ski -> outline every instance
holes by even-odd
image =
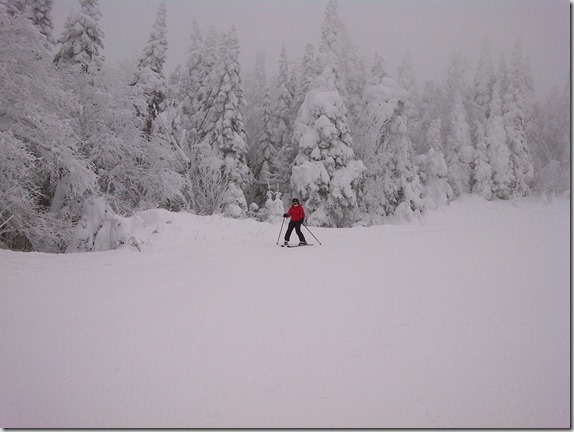
[[[290,245],[286,245],[282,244],[281,247],[293,248],[297,247],[306,246],[311,246],[314,244],[308,244],[300,245],[296,244]]]

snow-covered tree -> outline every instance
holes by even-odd
[[[419,95],[416,82],[416,74],[414,64],[410,52],[406,53],[401,64],[398,68],[398,76],[397,74],[398,84],[407,91],[408,99],[405,103],[405,113],[410,124],[418,120],[419,116],[418,111],[418,101]]]
[[[53,61],[59,66],[67,65],[73,67],[77,67],[81,72],[88,73],[94,73],[101,69],[104,61],[104,57],[101,51],[104,47],[103,42],[104,34],[99,25],[99,21],[101,17],[98,0],[80,0],[81,7],[80,12],[75,12],[69,15],[64,25],[64,29],[58,41],[61,45]]]
[[[0,225],[5,225],[0,232],[0,240],[12,248],[26,250],[57,251],[65,247],[71,233],[71,222],[77,214],[77,200],[95,189],[96,176],[90,169],[90,164],[79,152],[77,145],[79,140],[68,119],[69,114],[78,110],[77,99],[66,89],[67,85],[58,75],[52,63],[52,57],[45,38],[25,16],[15,16],[0,23],[0,99],[3,103],[0,109],[0,202]],[[3,224],[11,217],[10,223]]]
[[[488,200],[492,199],[492,169],[488,153],[487,128],[487,124],[490,113],[490,103],[492,99],[494,76],[488,42],[485,41],[482,48],[481,55],[474,81],[474,86],[472,94],[472,103],[470,112],[470,116],[475,147],[476,149],[474,157],[473,170],[473,190]]]
[[[264,204],[269,186],[276,186],[279,182],[277,169],[278,165],[277,157],[278,151],[274,141],[275,119],[272,112],[270,92],[265,70],[265,57],[263,53],[258,53],[254,73],[248,76],[247,87],[246,129],[249,140],[249,151],[248,155],[249,165],[254,175],[255,181],[252,188],[251,199],[260,204]]]
[[[350,226],[359,219],[358,210],[359,191],[364,169],[363,163],[355,159],[346,116],[346,109],[342,98],[336,86],[336,77],[333,64],[325,63],[321,73],[314,82],[312,90],[308,93],[298,115],[293,136],[293,140],[299,150],[291,176],[292,191],[306,202],[306,208],[309,214],[308,220],[310,224],[321,226],[346,227]]]
[[[297,113],[304,100],[305,97],[311,88],[312,83],[318,73],[317,66],[317,62],[315,57],[314,46],[311,44],[306,44],[303,57],[301,61],[301,66],[299,72],[299,76],[298,85],[294,88],[295,91],[293,99],[293,112]]]
[[[203,144],[211,148],[212,156],[221,160],[223,170],[230,179],[230,189],[227,199],[227,206],[226,211],[233,216],[239,216],[247,210],[247,204],[242,188],[250,184],[252,180],[252,174],[247,165],[246,160],[248,150],[243,113],[244,108],[243,89],[240,74],[240,69],[238,57],[239,49],[235,28],[233,28],[223,36],[220,48],[220,54],[218,63],[214,65],[210,73],[211,88],[207,96],[206,115],[202,123],[200,134]]]
[[[503,97],[503,116],[505,128],[511,154],[512,165],[515,179],[515,193],[521,197],[529,194],[534,175],[534,169],[526,134],[526,123],[528,119],[527,114],[531,108],[525,92],[527,87],[522,44],[519,40],[514,46],[511,63],[508,69],[506,80],[507,85]]]
[[[53,29],[52,12],[54,0],[29,0],[30,18],[34,24],[38,27],[40,31],[46,38],[49,43],[53,45],[56,43],[52,33]]]
[[[171,100],[174,107],[174,112],[172,115],[173,133],[176,140],[189,159],[191,156],[193,144],[196,144],[198,131],[197,114],[199,108],[200,92],[202,75],[204,42],[199,23],[195,19],[192,24],[192,31],[190,43],[187,50],[187,58],[185,64],[177,68],[170,78],[169,90]]]
[[[571,153],[570,122],[570,85],[569,81],[560,91],[557,86],[553,86],[545,102],[544,106],[539,109],[532,125],[529,130],[529,138],[534,150],[533,155],[535,170],[537,177],[536,191],[540,193],[561,193],[570,188],[570,157]]]
[[[274,128],[273,139],[274,145],[278,152],[279,178],[282,185],[281,190],[285,192],[289,191],[289,185],[291,170],[298,150],[296,144],[294,146],[292,140],[294,116],[293,109],[293,95],[291,87],[288,64],[289,64],[286,48],[282,44],[281,54],[279,62],[279,73],[276,91],[278,95],[276,104],[273,110],[274,122]]]
[[[512,196],[515,182],[514,174],[512,170],[511,161],[511,154],[508,146],[508,142],[502,114],[501,86],[503,77],[502,73],[503,69],[503,64],[501,64],[501,72],[493,84],[491,97],[488,110],[489,114],[486,125],[486,131],[487,153],[492,172],[492,191],[494,195],[500,199],[507,199]]]
[[[401,216],[409,217],[414,212],[419,212],[424,209],[424,202],[422,198],[422,187],[417,169],[414,163],[413,144],[408,134],[405,106],[409,96],[407,91],[399,86],[395,80],[386,75],[382,58],[376,55],[372,70],[372,75],[365,90],[363,100],[363,109],[357,130],[362,132],[356,137],[360,142],[358,148],[367,168],[365,183],[363,188],[364,194],[363,202],[365,210],[369,215],[371,222],[379,223],[382,217],[393,215],[400,206]]]
[[[7,15],[12,17],[24,15],[26,10],[26,0],[0,0],[0,10],[6,13]]]
[[[338,1],[330,0],[327,5],[321,29],[321,42],[319,48],[319,60],[321,64],[330,63],[335,77],[335,83],[344,101],[350,122],[355,122],[358,118],[361,108],[360,106],[363,90],[367,80],[367,68],[365,62],[358,49],[353,43],[350,36],[338,14]]]
[[[341,75],[341,67],[340,60],[342,56],[341,38],[342,28],[342,23],[337,13],[338,5],[337,0],[329,0],[322,25],[321,30],[321,42],[319,48],[319,61],[321,65],[329,64],[334,76],[333,78],[340,93],[344,92],[344,88]]]
[[[151,34],[140,58],[131,84],[141,88],[145,97],[145,106],[136,106],[139,115],[144,119],[143,124],[144,133],[149,136],[152,132],[153,124],[157,116],[161,114],[166,108],[167,84],[163,71],[166,60],[167,45],[166,10],[165,2],[162,2],[159,6]]]
[[[472,184],[472,174],[474,158],[474,148],[472,143],[471,132],[465,103],[466,93],[464,78],[467,67],[466,60],[458,53],[453,56],[449,69],[447,83],[447,90],[449,107],[446,124],[446,155],[449,172],[449,180],[456,196],[471,192]]]
[[[432,208],[440,207],[445,205],[449,202],[453,195],[453,191],[448,181],[448,170],[444,155],[444,146],[441,131],[441,121],[438,117],[431,121],[427,130],[425,139],[427,143],[428,151],[424,154],[417,157],[417,162],[421,169],[421,177],[423,177],[425,205]]]

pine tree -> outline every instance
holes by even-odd
[[[294,193],[299,195],[306,203],[306,209],[311,214],[308,218],[309,223],[321,226],[348,227],[359,219],[358,210],[359,191],[364,167],[362,162],[355,160],[352,148],[352,141],[347,124],[346,109],[342,98],[335,84],[336,80],[333,64],[325,63],[322,72],[314,81],[312,90],[308,93],[298,115],[292,140],[299,150],[292,172],[291,181]]]
[[[449,70],[449,74],[447,84],[449,110],[447,118],[446,151],[447,163],[449,170],[449,180],[456,196],[465,193],[471,192],[472,184],[472,174],[474,158],[474,149],[472,143],[470,126],[468,122],[468,116],[465,104],[465,97],[466,91],[464,85],[464,76],[467,68],[466,63],[460,52],[453,57]]]
[[[478,67],[475,77],[472,98],[471,118],[474,141],[476,149],[474,158],[473,179],[473,190],[488,200],[492,199],[492,169],[488,153],[487,130],[487,124],[490,113],[490,103],[492,98],[494,74],[493,73],[488,43],[484,41]]]
[[[363,160],[368,169],[373,162],[376,156],[377,143],[380,136],[380,131],[388,121],[392,115],[399,100],[404,100],[407,96],[405,91],[399,87],[395,80],[389,77],[385,68],[384,60],[377,52],[371,70],[371,75],[364,92],[361,104],[361,113],[355,126],[355,130],[353,143],[353,149],[358,159]]]
[[[192,29],[191,40],[187,50],[187,59],[185,64],[181,69],[179,77],[174,78],[174,97],[177,108],[176,117],[178,122],[174,127],[177,142],[184,150],[188,158],[192,158],[192,148],[197,143],[198,125],[197,112],[199,109],[199,105],[203,63],[203,58],[204,42],[199,23],[194,20],[192,24]]]
[[[329,64],[332,70],[334,76],[335,84],[340,93],[344,93],[344,88],[341,75],[341,69],[340,60],[342,56],[341,39],[342,23],[338,16],[337,10],[338,5],[336,0],[329,0],[322,25],[321,30],[321,41],[319,49],[319,61],[321,65]]]
[[[247,210],[247,204],[242,188],[248,186],[252,181],[252,174],[246,163],[248,149],[243,116],[244,103],[238,56],[239,48],[235,27],[224,35],[220,48],[219,61],[210,72],[212,86],[207,99],[207,109],[205,118],[202,124],[201,133],[203,144],[211,149],[211,155],[221,161],[223,172],[230,178],[230,190],[226,201],[227,205],[226,211],[232,216],[239,216]]]
[[[533,180],[534,172],[532,160],[526,135],[526,123],[528,119],[527,114],[530,109],[525,92],[527,85],[525,74],[522,43],[519,40],[515,45],[510,66],[508,70],[507,85],[505,93],[503,97],[503,118],[511,155],[512,164],[515,180],[516,180],[515,193],[520,196],[528,195],[530,191],[530,186]]]
[[[410,218],[413,212],[420,213],[425,207],[422,197],[422,186],[417,169],[414,163],[414,147],[408,132],[405,108],[405,104],[408,99],[408,92],[397,84],[395,80],[387,76],[381,58],[377,56],[372,71],[372,75],[366,88],[363,103],[364,107],[358,129],[362,131],[357,138],[363,142],[359,146],[367,168],[364,190],[364,202],[365,210],[370,216],[372,222],[379,223],[381,217],[393,215]]]
[[[285,193],[289,190],[289,181],[291,174],[291,169],[298,151],[292,140],[293,129],[293,96],[290,84],[287,52],[283,44],[279,64],[279,75],[277,85],[277,89],[278,97],[276,105],[273,110],[274,122],[274,129],[273,140],[275,148],[278,150],[279,165],[280,167],[279,174],[281,185],[281,191]]]
[[[40,31],[46,38],[48,42],[53,46],[56,42],[52,33],[53,29],[52,16],[52,12],[54,0],[29,0],[30,12],[30,18],[34,24],[38,27]]]
[[[68,65],[74,68],[78,68],[82,73],[94,73],[100,70],[104,61],[104,57],[100,52],[104,47],[103,42],[104,34],[99,25],[99,20],[101,17],[98,0],[80,0],[81,8],[80,12],[72,13],[66,20],[62,34],[58,40],[61,46],[53,61],[59,66]]]
[[[312,83],[318,73],[317,68],[317,62],[315,56],[313,44],[306,44],[303,57],[301,61],[301,66],[299,75],[300,79],[293,98],[293,112],[297,113],[304,100],[305,97],[311,88]]]
[[[500,199],[507,199],[512,196],[515,182],[515,179],[511,164],[511,154],[508,146],[508,142],[502,114],[502,102],[501,97],[504,67],[504,63],[501,61],[501,70],[498,77],[493,83],[492,92],[489,105],[489,115],[486,126],[487,155],[490,162],[492,173],[492,191],[494,195]]]
[[[404,111],[405,120],[408,125],[408,132],[410,141],[416,146],[424,140],[423,137],[418,135],[421,128],[420,124],[419,99],[419,95],[417,87],[415,68],[410,52],[407,53],[398,69],[398,84],[407,91],[408,98],[405,102]],[[420,152],[420,148],[412,148],[416,152]]]
[[[430,121],[426,134],[426,139],[428,150],[425,155],[420,156],[422,170],[424,174],[424,190],[425,204],[430,207],[438,207],[446,205],[453,196],[453,192],[448,180],[448,170],[444,155],[444,145],[442,139],[440,117]]]
[[[490,54],[490,46],[488,42],[484,40],[478,66],[474,81],[474,87],[472,95],[472,98],[475,109],[479,109],[483,114],[485,119],[489,119],[489,108],[492,96],[492,90],[495,78],[493,68],[492,60]]]
[[[195,134],[193,141],[198,144],[202,142],[209,131],[209,125],[206,120],[210,107],[212,107],[215,101],[212,91],[217,81],[220,77],[215,69],[216,65],[220,62],[221,55],[222,35],[217,32],[212,25],[207,32],[201,51],[201,60],[199,64],[198,77],[198,85],[199,89],[192,100],[191,112],[193,112],[192,124],[194,125]]]
[[[255,71],[248,78],[246,85],[247,90],[246,129],[249,142],[248,164],[254,174],[255,182],[251,190],[252,200],[258,204],[263,205],[266,200],[268,188],[277,185],[279,181],[277,171],[278,166],[277,157],[278,152],[274,142],[274,118],[272,113],[270,92],[265,70],[265,56],[263,52],[257,53]]]
[[[249,148],[248,157],[248,164],[257,178],[261,168],[262,158],[261,149],[259,145],[264,131],[264,121],[263,116],[265,100],[269,93],[265,69],[265,54],[259,51],[256,56],[256,62],[254,71],[246,75],[244,82],[245,84],[245,99],[246,103],[245,114],[245,122]]]
[[[153,124],[155,120],[166,108],[167,84],[163,71],[166,58],[167,45],[166,10],[165,2],[162,2],[159,7],[153,29],[139,61],[131,84],[141,88],[145,98],[145,106],[136,106],[138,113],[143,119],[143,130],[145,134],[149,136],[152,132]]]

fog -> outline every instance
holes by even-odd
[[[568,0],[338,0],[338,12],[354,43],[369,62],[377,51],[385,59],[389,73],[393,75],[406,54],[410,53],[414,65],[420,91],[425,81],[442,82],[454,52],[461,51],[469,64],[468,79],[473,79],[482,45],[486,39],[490,43],[491,53],[496,65],[503,53],[509,60],[514,43],[522,37],[525,53],[529,58],[537,100],[544,100],[553,85],[563,88],[569,78],[571,45],[570,26],[570,4]],[[293,61],[302,56],[304,47],[308,43],[318,46],[322,21],[328,0],[165,0],[167,8],[168,46],[167,75],[173,71],[177,65],[185,62],[185,53],[190,40],[192,20],[198,20],[204,35],[211,25],[222,32],[235,24],[240,44],[240,60],[244,71],[254,69],[256,52],[265,51],[268,77],[276,72],[281,45],[285,44],[289,59]],[[105,34],[104,53],[109,62],[116,63],[126,59],[133,61],[138,58],[148,38],[161,0],[100,0],[101,27]],[[79,10],[79,0],[55,0],[53,15],[55,38],[59,37],[66,18],[72,10]]]

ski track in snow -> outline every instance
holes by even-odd
[[[570,258],[570,202],[558,198],[548,207],[531,199],[518,202],[487,202],[469,195],[410,224],[346,229],[310,228],[323,244],[289,251],[276,245],[280,224],[163,213],[171,222],[139,252],[129,250],[63,255],[0,251],[0,371],[0,422],[3,427],[102,428],[534,428],[569,427],[570,411]]]

